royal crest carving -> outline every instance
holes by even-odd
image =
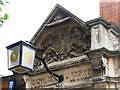
[[[54,30],[46,35],[45,36],[40,45],[40,48],[43,52],[42,58],[43,56],[48,64],[54,62],[64,60],[70,58],[76,57],[81,55],[82,54],[86,51],[90,49],[90,34],[86,31],[78,26],[76,27],[77,26],[73,27],[69,27],[70,26],[66,27],[63,27],[57,30]]]

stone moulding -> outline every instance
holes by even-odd
[[[104,54],[109,57],[110,56],[120,56],[120,51],[111,51],[103,47],[104,48],[101,48],[93,50],[87,51],[85,54],[90,57],[90,55],[96,53],[96,52],[100,52]]]
[[[98,49],[89,51],[88,50],[85,54],[87,55],[84,55],[77,57],[72,58],[61,61],[56,62],[49,64],[48,65],[49,69],[54,71],[57,70],[69,67],[77,65],[84,63],[91,63],[91,58],[90,60],[91,54],[97,53],[95,52],[98,52],[103,53],[101,54],[108,56],[106,57],[113,56],[120,56],[120,51],[110,51],[103,47],[103,48]],[[34,75],[40,73],[46,72],[46,70],[42,64],[41,66],[39,66],[36,70],[35,68],[34,72],[30,72],[29,74]]]
[[[72,17],[66,17],[66,18],[55,21],[51,23],[45,24],[45,26],[50,27],[48,26],[53,26],[64,22],[70,19]]]
[[[119,57],[120,55],[120,51],[111,51],[103,47],[104,48],[101,48],[93,50],[87,51],[85,54],[90,58],[92,67],[95,72],[102,71],[105,69],[107,61],[105,58],[108,57],[117,57],[115,56]]]
[[[56,62],[49,64],[48,65],[49,69],[54,71],[55,70],[59,70],[60,69],[69,67],[77,65],[84,63],[90,63],[90,62],[89,58],[85,55],[83,55],[81,56],[72,58],[61,61]],[[42,64],[40,67],[39,65],[39,68],[35,70],[36,71],[29,73],[32,75],[34,75],[40,73],[46,72],[46,70]]]
[[[93,86],[93,82],[89,81],[83,83],[79,82],[77,84],[67,85],[66,85],[63,87],[69,89],[67,88],[76,89],[78,88],[78,90],[83,88],[88,88]],[[86,89],[86,90],[87,90],[88,89]]]

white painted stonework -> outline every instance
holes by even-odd
[[[109,50],[113,51],[117,51],[119,46],[118,38],[116,34],[117,33],[114,33],[112,28],[108,29],[106,29],[103,25],[99,24],[100,25],[96,25],[91,28],[91,50],[98,49],[104,47]]]

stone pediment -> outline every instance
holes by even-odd
[[[59,5],[56,5],[55,7],[50,14],[38,31],[32,39],[31,42],[32,43],[38,48],[36,56],[37,55],[41,57],[44,57],[46,61],[48,64],[54,62],[60,61],[71,58],[76,57],[77,57],[84,54],[84,52],[89,50],[90,48],[90,31],[88,30],[86,25],[85,22],[84,22],[75,16],[65,9]],[[36,62],[38,65],[37,59]]]

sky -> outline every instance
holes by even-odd
[[[13,43],[17,42],[21,40],[26,41],[30,41],[31,39],[37,31],[47,17],[57,3],[58,4],[60,5],[84,21],[88,21],[99,17],[99,0],[6,0],[10,3],[3,7],[4,12],[7,12],[9,15],[9,20],[5,22],[3,26],[0,30],[0,74],[4,76],[11,75],[12,73],[12,72],[8,70],[7,61],[7,51],[6,46],[7,46]]]

